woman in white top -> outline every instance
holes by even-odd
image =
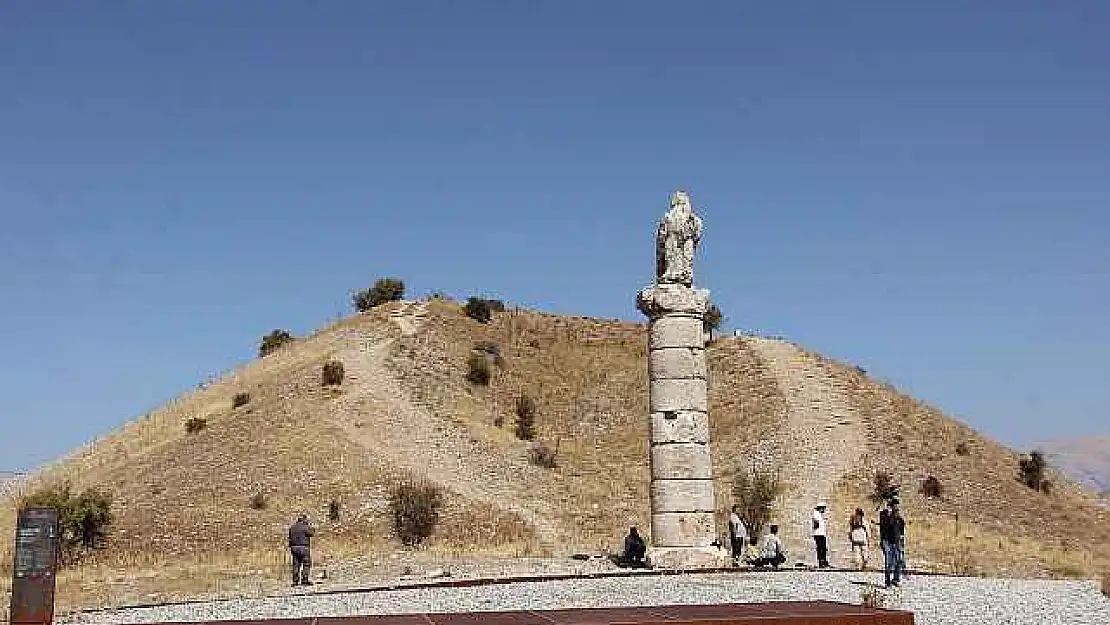
[[[868,547],[869,539],[869,534],[864,517],[863,509],[857,508],[850,520],[849,536],[853,560],[857,565],[860,570],[866,570],[869,560],[869,551]]]

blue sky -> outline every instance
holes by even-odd
[[[856,2],[444,1],[42,2],[15,0],[0,7],[0,468],[32,467],[159,405],[204,378],[252,358],[261,335],[277,326],[307,332],[349,308],[349,292],[387,274],[403,277],[412,293],[486,294],[555,312],[635,319],[633,293],[652,279],[654,226],[674,188],[686,188],[707,225],[696,273],[725,311],[730,326],[788,335],[821,352],[851,360],[1009,444],[1110,431],[1110,276],[1110,6],[1103,2]]]

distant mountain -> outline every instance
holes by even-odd
[[[1040,445],[1047,455],[1049,462],[1067,473],[1082,484],[1102,494],[1110,496],[1110,435],[1105,436],[1064,439],[1046,442]]]

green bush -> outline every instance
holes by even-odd
[[[93,488],[87,489],[78,495],[74,494],[68,483],[60,486],[48,486],[33,492],[20,500],[20,508],[46,507],[58,509],[61,529],[60,544],[61,558],[62,564],[70,564],[78,560],[80,556],[93,550],[102,548],[113,520],[111,509],[112,497],[108,492]]]
[[[247,404],[250,402],[251,398],[250,394],[247,392],[239,392],[234,395],[232,399],[232,409],[238,408]]]
[[[960,456],[966,456],[970,455],[970,449],[967,442],[961,442],[956,445],[955,450],[956,454]]]
[[[899,496],[900,486],[894,482],[892,476],[887,472],[879,471],[875,473],[873,480],[873,490],[869,497],[872,502],[878,505],[883,504]]]
[[[341,516],[341,510],[339,501],[337,499],[333,499],[329,502],[328,511],[328,516],[329,520],[334,521],[339,521]]]
[[[322,385],[329,386],[340,385],[344,379],[345,373],[345,369],[343,363],[335,359],[324,364],[322,368]]]
[[[723,316],[721,310],[717,304],[710,304],[706,312],[703,320],[705,332],[710,335],[715,332],[718,331],[723,321]]]
[[[738,513],[752,537],[761,536],[762,529],[770,520],[774,503],[784,490],[777,475],[773,473],[739,470],[734,476],[732,486],[732,498],[734,505],[739,506]]]
[[[276,351],[294,340],[290,332],[282,329],[275,329],[263,337],[260,344],[259,351],[259,356],[264,357]]]
[[[557,467],[557,451],[544,444],[540,443],[531,448],[529,454],[529,459],[532,464],[540,467],[552,469]]]
[[[199,432],[207,427],[207,420],[202,417],[192,417],[186,421],[185,426],[186,432],[189,434],[193,434]]]
[[[943,494],[943,488],[938,478],[931,475],[924,479],[921,485],[920,493],[926,497],[931,498],[940,498]]]
[[[384,303],[403,299],[405,291],[404,281],[396,278],[388,277],[379,279],[370,287],[357,292],[353,296],[353,306],[359,312],[365,312]]]
[[[527,395],[522,395],[517,398],[515,409],[516,419],[516,436],[520,439],[529,441],[534,439],[535,435],[536,403]]]
[[[472,353],[467,361],[468,367],[468,372],[465,378],[472,383],[485,386],[489,384],[491,376],[491,370],[489,362],[486,356],[480,353]]]
[[[410,546],[418,544],[431,536],[440,520],[440,513],[444,500],[443,490],[437,485],[411,482],[405,482],[398,485],[391,491],[389,504],[395,533],[404,545]]]
[[[1046,481],[1045,477],[1045,473],[1047,466],[1047,462],[1042,451],[1038,450],[1033,450],[1028,457],[1019,459],[1019,480],[1027,486],[1032,489],[1047,493],[1051,491],[1051,483]]]
[[[496,308],[497,300],[490,300],[473,296],[468,298],[463,310],[465,315],[470,318],[486,324],[492,319],[492,315]],[[501,310],[504,308],[502,303]]]

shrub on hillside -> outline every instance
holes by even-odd
[[[478,297],[473,296],[468,298],[463,310],[465,315],[470,318],[483,323],[489,322],[492,318],[493,308],[488,300]]]
[[[340,385],[344,379],[345,373],[345,369],[343,363],[335,359],[324,364],[322,368],[322,385],[329,386]]]
[[[889,472],[879,471],[875,473],[873,480],[873,490],[869,497],[872,502],[878,505],[883,504],[899,496],[900,486],[893,479]]]
[[[738,470],[735,475],[732,484],[732,503],[739,506],[738,514],[749,531],[749,535],[755,537],[761,535],[763,527],[770,521],[773,504],[783,491],[782,485],[777,475],[773,473]]]
[[[440,519],[440,512],[444,498],[442,489],[436,485],[405,482],[397,486],[391,491],[389,504],[395,532],[402,543],[408,546],[419,544],[432,535]]]
[[[263,492],[258,492],[250,497],[249,504],[252,510],[263,510],[267,508],[268,502],[266,496]]]
[[[382,304],[403,299],[405,291],[405,286],[402,280],[392,277],[380,278],[370,287],[356,292],[352,297],[354,309],[359,312],[365,312]]]
[[[274,352],[294,340],[292,335],[289,331],[281,329],[275,329],[263,337],[260,344],[259,351],[259,356],[264,357]]]
[[[488,385],[491,377],[491,371],[489,361],[485,355],[478,353],[472,353],[467,361],[468,367],[467,380],[474,384],[483,385]]]
[[[709,305],[704,317],[704,328],[706,333],[710,335],[719,330],[720,327],[723,321],[723,317],[720,307],[714,303]]]
[[[970,455],[970,448],[966,442],[961,442],[956,445],[955,450],[956,454],[960,456],[966,456]]]
[[[74,494],[69,484],[65,484],[58,486],[50,486],[39,489],[22,498],[19,505],[21,509],[36,507],[47,507],[57,509],[59,513],[60,529],[60,557],[63,564],[71,564],[77,561],[81,555],[102,547],[113,520],[111,509],[112,498],[109,493],[93,488],[87,489],[79,494]]]
[[[329,502],[328,511],[328,516],[329,520],[334,521],[339,521],[341,516],[341,510],[339,500],[333,499]]]
[[[207,427],[207,420],[202,417],[192,417],[185,422],[185,429],[188,434],[193,434],[199,432]]]
[[[546,468],[552,469],[557,467],[557,450],[551,448],[543,443],[539,443],[531,448],[529,454],[529,461],[534,465]]]
[[[241,407],[249,403],[251,399],[250,393],[246,392],[239,392],[234,395],[232,399],[232,407],[233,409]]]
[[[516,417],[516,427],[515,432],[517,437],[522,440],[533,440],[535,436],[536,405],[533,399],[527,395],[522,395],[517,398],[515,409]]]
[[[939,479],[934,476],[930,475],[923,480],[920,489],[920,493],[926,497],[931,498],[940,498],[943,494],[943,488]]]
[[[1018,479],[1028,487],[1032,489],[1047,493],[1051,491],[1051,483],[1045,479],[1045,474],[1047,466],[1047,462],[1042,451],[1038,450],[1033,450],[1028,457],[1019,459],[1019,475]]]

